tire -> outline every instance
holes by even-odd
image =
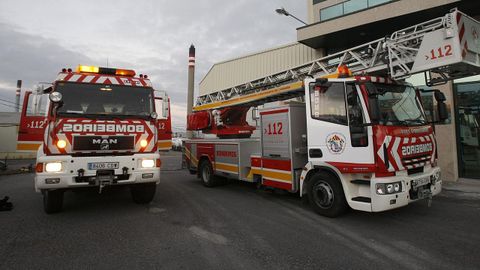
[[[318,214],[329,217],[336,217],[345,213],[348,209],[348,205],[346,201],[344,192],[341,183],[334,177],[328,173],[324,172],[319,172],[313,175],[308,184],[307,188],[309,203]]]
[[[62,190],[45,190],[43,193],[43,202],[44,210],[47,214],[51,214],[61,212],[63,207],[63,197],[64,191]]]
[[[202,161],[199,167],[199,176],[202,181],[203,185],[207,187],[213,187],[217,185],[218,184],[218,180],[216,176],[214,174],[213,169],[210,162],[207,160],[203,160],[205,161]]]
[[[130,190],[133,202],[137,204],[146,204],[150,203],[153,199],[155,195],[156,191],[156,183],[144,183],[142,184],[135,184],[131,186],[130,185]]]

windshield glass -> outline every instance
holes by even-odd
[[[62,94],[62,104],[58,111],[58,115],[77,115],[81,116],[94,115],[135,116],[148,117],[152,111],[152,88],[131,87],[116,85],[88,84],[70,83],[58,83],[55,90]]]
[[[416,91],[413,87],[406,85],[378,84],[374,84],[378,93],[378,100],[381,117],[381,122],[385,125],[422,125],[427,123],[416,95]]]

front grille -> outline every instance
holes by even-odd
[[[418,174],[419,173],[423,173],[424,171],[424,167],[422,167],[424,166],[410,169],[407,170],[408,175]]]
[[[134,136],[73,136],[73,151],[110,151],[129,150],[133,150],[134,146]]]
[[[422,156],[418,156],[403,158],[402,161],[403,166],[407,169],[412,169],[422,167],[426,165],[431,159],[431,155],[420,155]]]

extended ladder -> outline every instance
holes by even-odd
[[[394,80],[402,80],[414,74],[429,71],[438,75],[433,78],[427,78],[427,85],[437,85],[454,79],[480,74],[480,22],[455,9],[444,16],[415,25],[395,32],[389,37],[380,39],[333,54],[318,59],[296,67],[209,94],[197,97],[195,111],[223,108],[230,106],[263,104],[267,102],[291,98],[291,97],[303,95],[303,79],[307,77],[320,77],[335,74],[339,66],[346,65],[354,76],[363,74],[388,76]]]

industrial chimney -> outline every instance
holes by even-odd
[[[187,104],[187,116],[192,113],[194,94],[194,84],[195,62],[195,48],[193,44],[192,44],[189,49],[189,53],[188,72],[188,83]],[[193,132],[187,129],[186,134],[187,138],[191,139],[193,136]]]

